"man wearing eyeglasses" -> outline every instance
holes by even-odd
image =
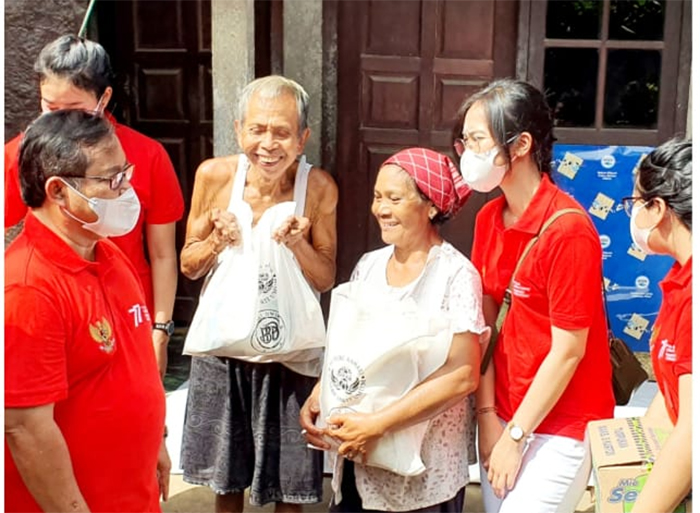
[[[25,132],[19,152],[19,174],[22,197],[29,208],[24,229],[5,254],[5,437],[9,453],[5,461],[5,511],[22,512],[55,511],[127,511],[160,512],[159,498],[167,499],[170,462],[164,442],[165,400],[151,340],[151,318],[137,273],[125,255],[106,237],[122,235],[135,228],[141,209],[129,181],[132,170],[110,123],[104,118],[82,110],[62,110],[41,115]]]

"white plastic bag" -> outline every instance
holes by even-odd
[[[327,417],[337,411],[354,411],[367,413],[376,411],[400,399],[427,377],[445,363],[451,345],[452,335],[449,321],[443,317],[429,317],[420,311],[412,298],[396,299],[365,282],[349,282],[333,289],[327,336],[326,354],[321,381],[320,408],[319,422],[322,427]],[[398,474],[409,476],[419,475],[426,469],[419,455],[429,420],[398,431],[383,435],[373,450],[367,456],[367,464],[386,469]]]
[[[295,202],[285,202],[276,205],[264,212],[255,229],[248,232],[248,244],[243,233],[243,248],[229,256],[222,254],[222,260],[203,294],[185,343],[185,354],[231,357],[257,362],[305,362],[318,360],[325,342],[325,328],[321,308],[317,298],[288,248],[272,240],[272,234],[295,210]],[[249,204],[237,201],[235,212],[238,219],[252,219]]]
[[[248,208],[241,208],[234,211],[241,230],[241,244],[224,249],[218,257],[217,262],[208,275],[202,288],[198,305],[187,333],[182,354],[195,355],[222,355],[218,352],[229,343],[246,339],[249,335],[257,312],[258,274],[258,260],[254,250],[251,235],[252,211]]]

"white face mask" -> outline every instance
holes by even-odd
[[[645,205],[633,206],[630,222],[630,233],[633,241],[644,253],[650,255],[657,253],[651,249],[648,244],[651,232],[657,226],[652,226],[644,229],[640,228],[636,225],[636,218],[639,212],[643,207]]]
[[[500,185],[509,166],[505,165],[498,166],[494,165],[494,161],[499,152],[499,148],[496,146],[490,150],[481,154],[476,153],[467,148],[465,148],[460,160],[460,171],[465,181],[470,188],[477,191],[486,193],[490,192]]]
[[[100,198],[88,198],[65,181],[65,184],[86,201],[97,216],[97,220],[91,223],[84,222],[63,208],[65,214],[79,222],[83,223],[82,227],[93,232],[102,237],[116,237],[124,235],[132,231],[138,221],[141,209],[141,204],[132,186],[117,198],[110,199]]]

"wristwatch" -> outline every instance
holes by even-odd
[[[524,438],[525,434],[522,428],[518,426],[511,422],[507,427],[509,435],[514,442],[520,442]]]
[[[174,332],[175,325],[173,320],[170,320],[164,323],[157,322],[153,324],[153,329],[158,330],[164,331],[168,336],[172,336]]]

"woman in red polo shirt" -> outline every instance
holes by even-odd
[[[672,139],[656,149],[643,160],[638,169],[633,195],[622,200],[630,217],[630,230],[633,241],[647,254],[663,254],[672,256],[676,262],[660,285],[663,293],[662,305],[652,332],[650,351],[659,391],[645,416],[668,424],[672,429],[633,508],[634,512],[671,512],[684,499],[691,489],[691,470],[692,412],[691,408],[692,370],[691,308],[692,301],[692,144],[690,140]]]
[[[116,122],[108,113],[104,114],[114,126],[116,134],[129,162],[135,166],[130,182],[140,201],[142,213],[135,228],[128,234],[112,239],[134,265],[145,293],[150,318],[145,321],[153,323],[153,342],[161,375],[165,373],[167,362],[167,345],[173,325],[171,320],[178,278],[177,257],[175,245],[175,224],[184,214],[184,201],[178,179],[168,155],[160,143]],[[70,35],[64,35],[47,44],[40,53],[34,66],[39,79],[41,110],[45,112],[63,109],[81,109],[103,113],[111,98],[113,90],[110,84],[112,73],[109,57],[103,47],[97,43]],[[5,145],[5,230],[18,225],[24,218],[28,208],[21,199],[18,168],[18,156],[21,133]]]
[[[473,189],[487,193],[498,187],[504,194],[486,204],[477,215],[471,258],[483,281],[485,318],[493,324],[507,287],[511,289],[512,302],[495,347],[493,358],[477,392],[477,412],[483,496],[486,512],[573,512],[588,482],[591,464],[588,446],[584,439],[587,422],[612,416],[614,407],[608,346],[601,290],[602,276],[602,250],[594,224],[579,204],[553,184],[550,167],[554,137],[552,115],[543,93],[527,83],[513,80],[498,80],[465,100],[460,113],[461,138],[455,144],[465,182]],[[572,208],[582,211],[561,216],[545,231],[526,256],[509,286],[517,262],[525,247],[555,211]]]

